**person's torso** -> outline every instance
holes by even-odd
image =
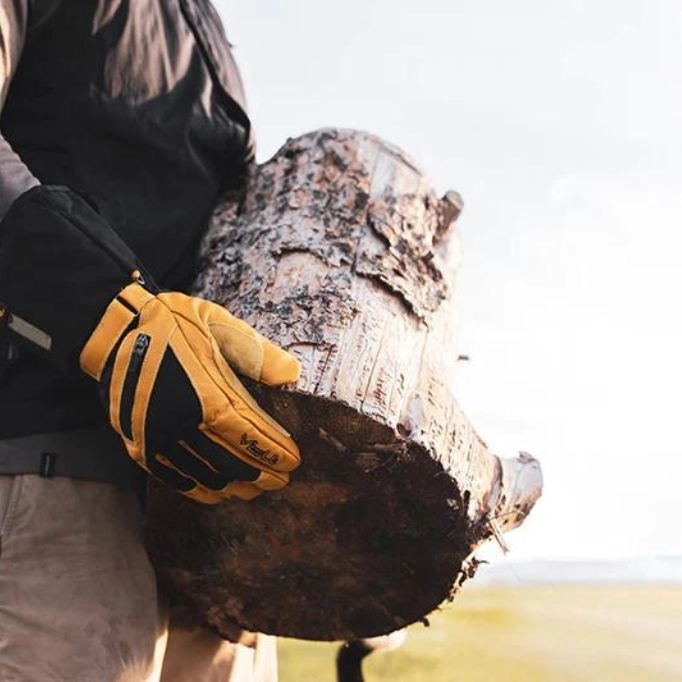
[[[249,133],[249,122],[238,101],[243,98],[239,77],[217,15],[207,0],[102,0],[85,3],[80,0],[61,0],[54,11],[35,27],[30,21],[25,45],[0,122],[0,129],[31,171],[45,184],[63,184],[92,197],[148,268],[161,281],[173,276],[173,269],[200,233],[222,187],[237,184]]]

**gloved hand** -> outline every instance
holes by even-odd
[[[103,216],[73,191],[65,187],[39,185],[16,199],[0,225],[0,316],[8,323],[0,326],[0,342],[4,332],[65,371],[83,370],[97,380],[114,429],[121,435],[130,455],[148,471],[199,502],[216,502],[231,496],[251,498],[263,490],[282,488],[299,461],[298,449],[288,434],[258,407],[237,379],[233,369],[271,386],[296,380],[299,370],[297,361],[215,304],[182,294],[159,291],[151,280],[144,283],[138,258]]]
[[[214,303],[175,292],[152,294],[136,282],[125,287],[112,301],[80,354],[80,368],[98,381],[114,429],[120,434],[131,457],[146,470],[198,502],[213,503],[232,496],[250,500],[262,491],[281,488],[288,483],[288,473],[299,464],[299,450],[287,432],[261,409],[236,377],[234,370],[270,386],[296,381],[300,370],[299,361]]]

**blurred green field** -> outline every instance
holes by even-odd
[[[366,682],[609,682],[682,682],[682,586],[528,586],[480,587],[470,584],[453,605],[430,617],[431,627],[420,625],[410,627],[406,644],[398,651],[375,653],[365,664]],[[334,680],[334,656],[338,645],[312,643],[281,639],[279,648],[280,682],[330,682]]]

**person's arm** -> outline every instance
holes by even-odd
[[[131,281],[131,272],[142,269],[134,255],[111,227],[80,197],[68,188],[42,185],[11,147],[0,131],[0,289],[0,302],[11,314],[10,328],[33,348],[43,351],[51,361],[68,371],[78,367],[78,354],[113,295]],[[0,111],[8,96],[12,79],[19,63],[29,27],[29,17],[47,15],[61,0],[4,0],[0,5]]]
[[[300,368],[296,360],[219,306],[184,294],[160,291],[117,232],[88,202],[69,188],[35,183],[29,171],[12,152],[3,164],[0,158],[0,185],[8,188],[4,200],[8,207],[0,225],[0,323],[3,329],[65,371],[83,371],[97,381],[113,428],[119,433],[131,457],[147,470],[190,497],[203,502],[216,502],[231,496],[251,498],[263,490],[280,488],[288,482],[288,472],[299,464],[298,451],[289,434],[259,408],[240,383],[233,370],[273,386],[296,380]],[[4,1],[0,23],[2,62],[7,66],[1,90],[6,93],[18,61],[27,27],[28,0]]]

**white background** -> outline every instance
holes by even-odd
[[[467,2],[455,0],[349,0],[333,3],[308,0],[239,2],[216,1],[243,72],[262,162],[289,137],[325,126],[366,128],[401,146],[427,170],[440,188],[460,190],[467,204],[459,223],[465,251],[461,294],[464,308],[461,351],[471,355],[471,363],[460,365],[457,396],[492,451],[508,456],[523,448],[541,458],[545,474],[545,495],[525,525],[509,537],[513,558],[605,558],[682,554],[680,525],[682,345],[681,305],[682,197],[682,7],[677,0],[534,0]]]

